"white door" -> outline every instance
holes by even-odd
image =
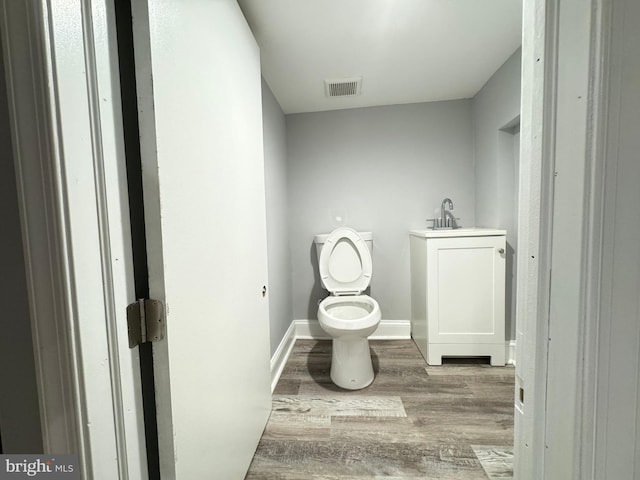
[[[266,228],[259,49],[235,0],[162,2],[141,0],[134,2],[135,51],[139,101],[144,196],[151,296],[166,304],[167,338],[154,345],[161,478],[193,479],[198,478],[243,479],[270,412],[270,388],[266,245]]]

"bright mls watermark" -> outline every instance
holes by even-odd
[[[77,455],[42,455],[26,454],[24,455],[12,454],[0,455],[0,480],[40,479],[57,480],[79,480],[80,476],[79,474],[78,459]]]

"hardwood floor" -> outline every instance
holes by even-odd
[[[272,413],[245,479],[400,479],[481,480],[512,478],[514,369],[510,367],[491,367],[474,359],[456,359],[438,367],[427,366],[412,340],[392,340],[370,341],[376,379],[368,388],[350,392],[336,386],[330,381],[331,341],[297,340],[274,392]]]

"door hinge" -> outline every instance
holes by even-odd
[[[165,324],[163,304],[159,300],[141,299],[127,306],[127,319],[128,329],[129,347],[133,348],[141,343],[157,341],[163,339],[165,334]]]

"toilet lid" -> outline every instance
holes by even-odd
[[[321,251],[319,261],[319,269],[322,283],[327,290],[336,295],[361,294],[369,285],[372,272],[372,261],[370,252],[365,242],[354,229],[343,227],[333,231],[326,240]]]

